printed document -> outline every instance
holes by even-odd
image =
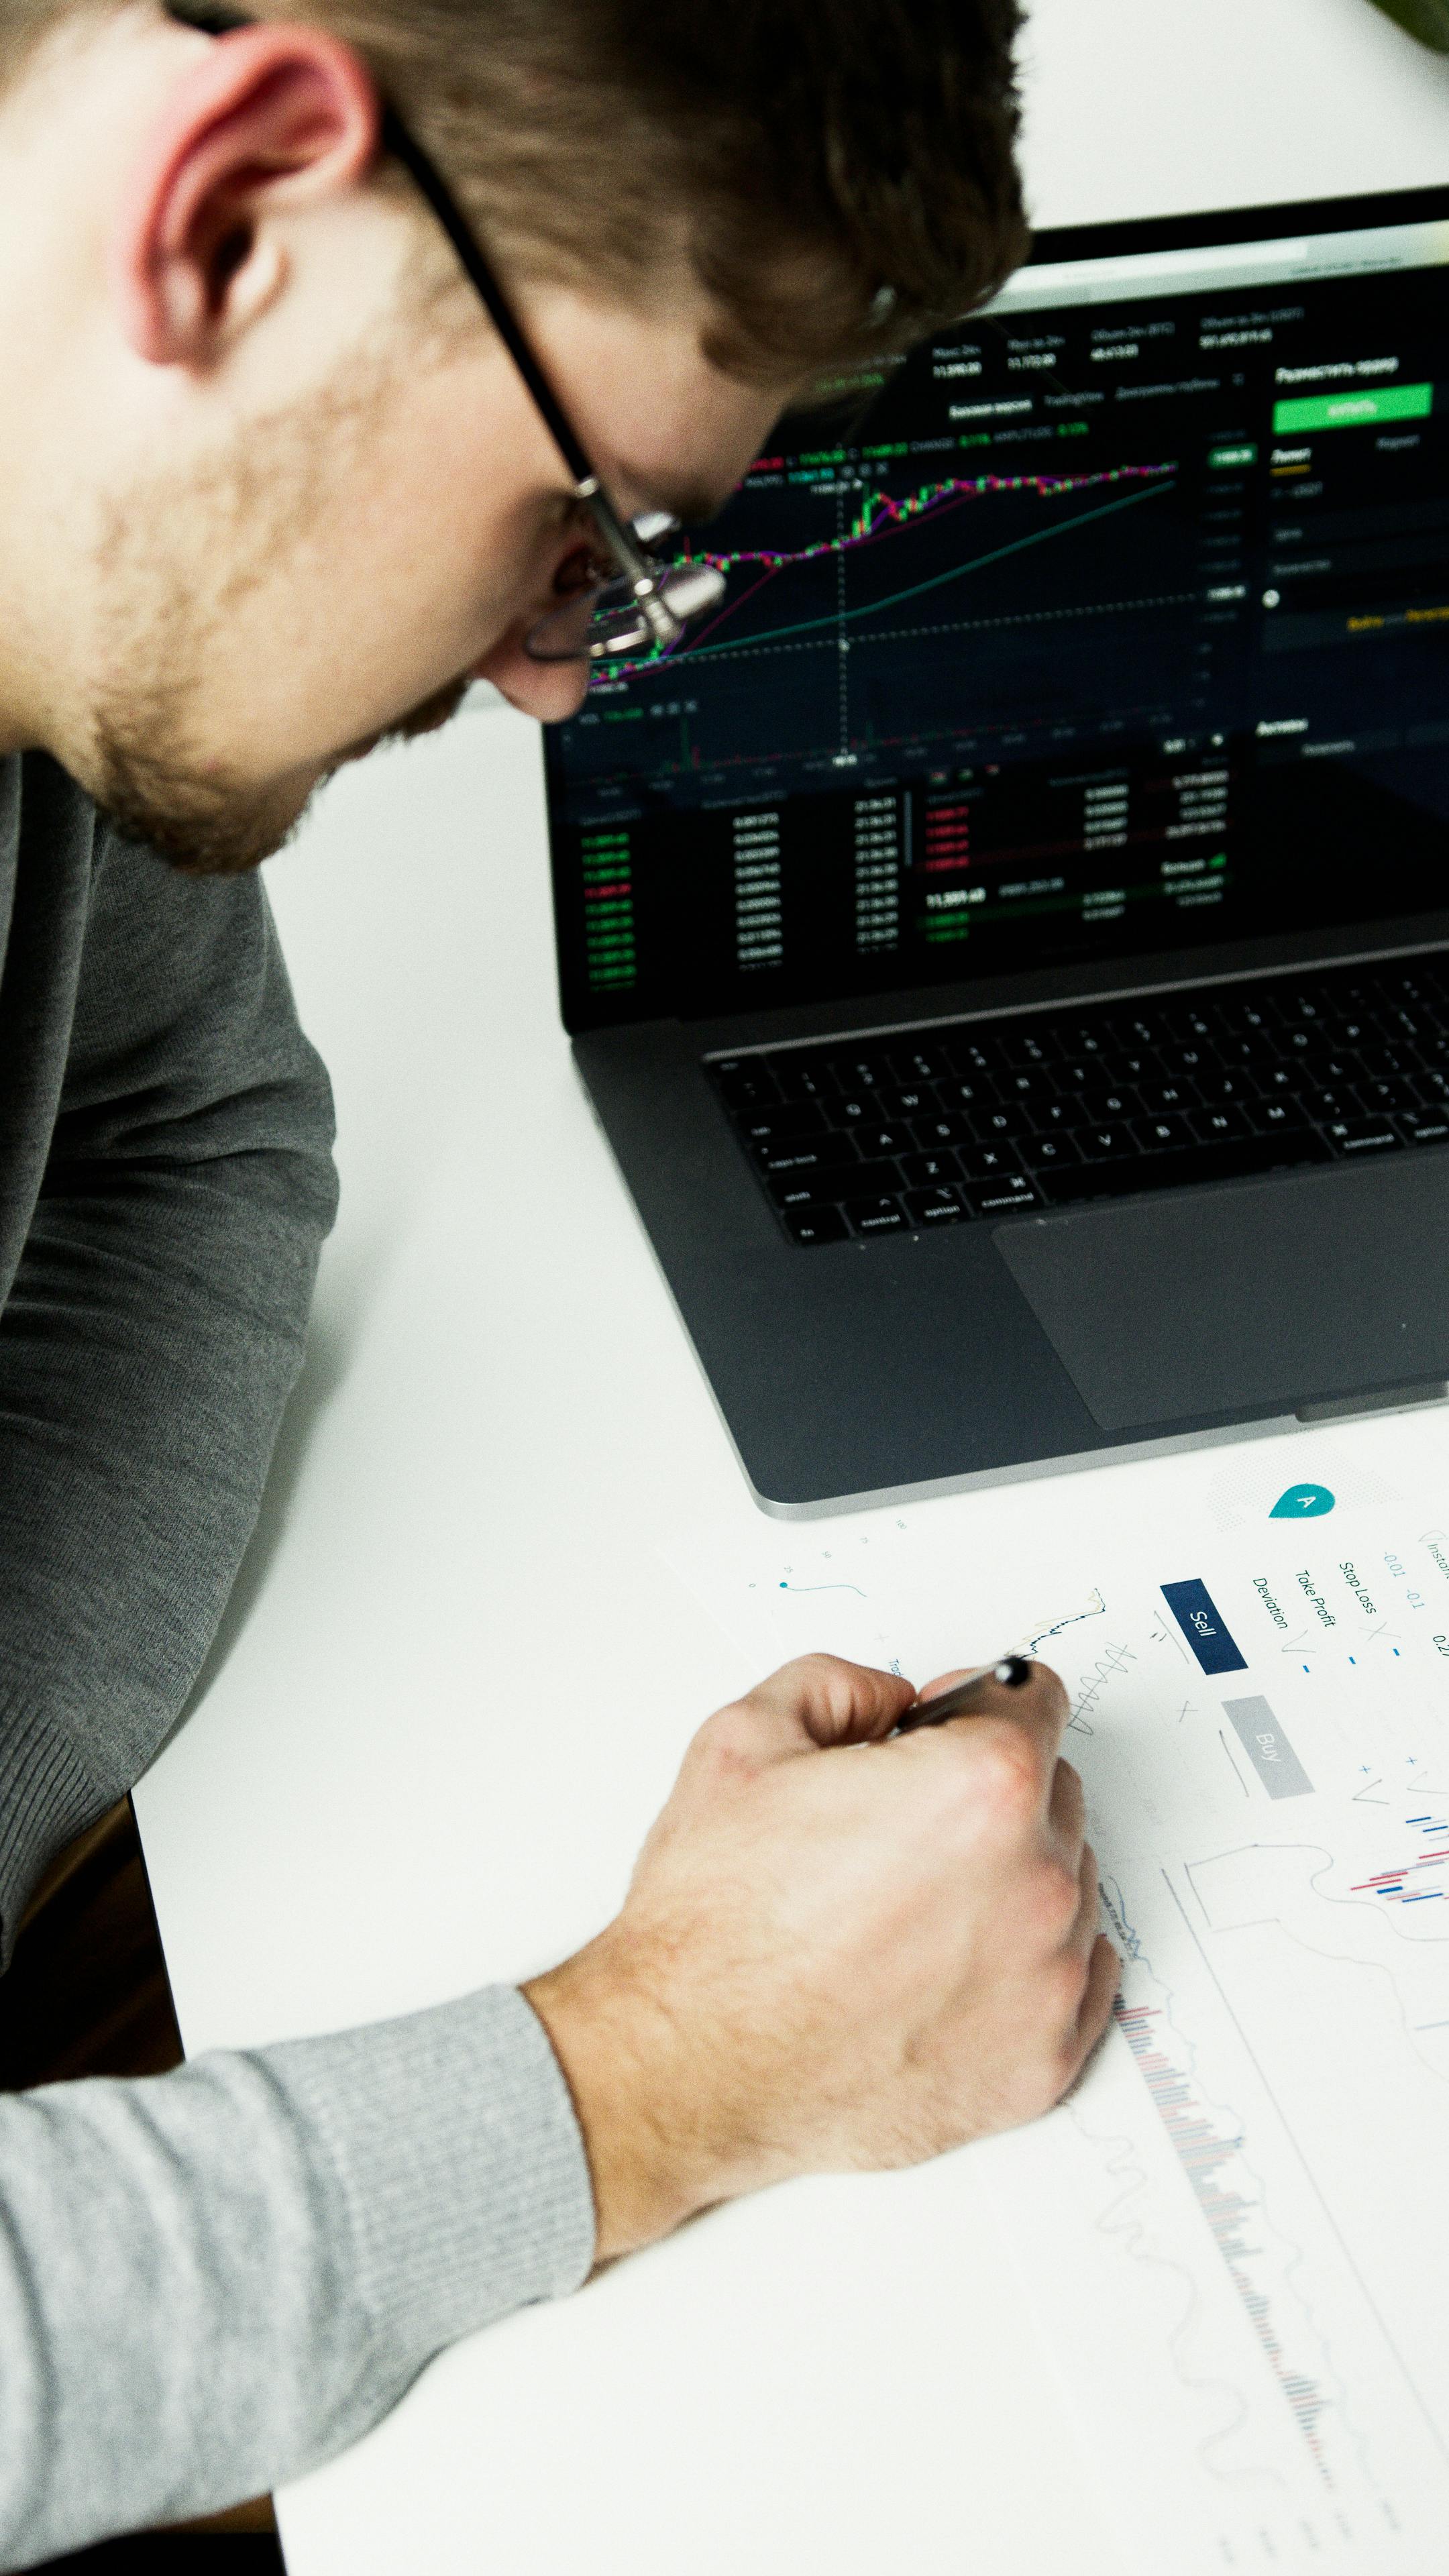
[[[1439,2576],[1449,2557],[1449,1809],[1449,1435],[1441,1419],[1250,1443],[1165,1463],[701,1542],[673,1559],[763,1668],[816,1647],[904,1671],[919,1685],[950,1667],[1018,1649],[1053,1661],[1073,1698],[1065,1750],[1083,1774],[1109,1929],[1125,1962],[1114,2028],[1073,2097],[1045,2122],[982,2149],[1025,2282],[1120,2531],[1126,2563],[1161,2572],[1342,2568]]]

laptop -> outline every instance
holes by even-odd
[[[993,305],[877,376],[867,405],[786,421],[717,521],[688,541],[728,573],[724,600],[679,651],[600,667],[580,715],[548,735],[547,780],[562,1007],[578,1066],[758,1502],[788,1516],[1445,1395],[1449,1380],[1449,188],[1048,234]]]

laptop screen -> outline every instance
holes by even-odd
[[[680,650],[600,670],[579,716],[547,736],[563,1013],[573,1029],[665,1015],[715,1015],[1407,915],[1449,902],[1449,190],[1420,195],[1042,236],[1032,261],[989,308],[884,373],[866,409],[786,422],[717,520],[688,543],[728,574],[725,598]]]

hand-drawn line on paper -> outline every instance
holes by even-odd
[[[1250,1791],[1229,1745],[1224,1730],[1218,1729],[1219,1740],[1232,1766],[1245,1798],[1250,1797]]]
[[[1068,1721],[1068,1729],[1090,1736],[1096,1731],[1088,1722],[1088,1713],[1094,1709],[1103,1692],[1129,1665],[1138,1661],[1135,1649],[1124,1643],[1106,1646],[1092,1671],[1079,1675],[1073,1713]]]
[[[1091,1619],[1105,1615],[1106,1603],[1099,1589],[1094,1589],[1090,1596],[1092,1606],[1078,1613],[1071,1614],[1026,1641],[1023,1651],[1029,1655],[1034,1653],[1039,1646],[1063,1633],[1067,1628]]]
[[[861,1599],[868,1597],[860,1587],[848,1582],[807,1585],[793,1584],[781,1579],[778,1588],[799,1595],[845,1590],[853,1592]]]

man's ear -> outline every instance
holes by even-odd
[[[153,364],[204,367],[269,302],[284,279],[284,256],[266,214],[318,202],[353,185],[366,173],[376,151],[381,109],[369,74],[352,50],[320,29],[267,23],[216,38],[180,79],[123,192],[110,254],[111,274],[127,339],[138,355]]]

